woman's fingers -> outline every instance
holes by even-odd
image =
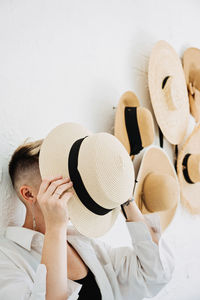
[[[72,186],[73,185],[72,181],[65,183],[57,187],[53,195],[54,196],[57,198],[61,197],[63,193],[67,192]]]
[[[45,193],[51,183],[62,178],[62,176],[56,176],[58,177],[51,178],[43,179],[41,184],[39,190],[38,194],[42,194]]]
[[[70,178],[63,178],[65,179],[61,178],[63,179],[59,179],[55,181],[52,181],[47,189],[45,193],[45,197],[49,198],[50,197],[52,196],[58,187],[68,182],[70,182]]]

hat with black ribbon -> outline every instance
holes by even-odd
[[[195,128],[182,147],[181,151],[179,153],[177,163],[177,171],[181,189],[181,201],[183,205],[187,208],[190,213],[195,214],[200,214],[200,123]]]
[[[97,237],[106,233],[113,225],[120,211],[120,205],[127,201],[132,194],[135,180],[133,164],[126,150],[116,137],[108,133],[103,132],[93,134],[89,131],[80,125],[75,123],[65,123],[58,126],[51,131],[44,140],[41,147],[39,158],[39,165],[42,178],[47,178],[62,175],[64,178],[69,176],[73,184],[74,194],[68,203],[69,216],[72,223],[77,229],[82,234],[89,237]]]
[[[147,108],[141,107],[138,99],[134,93],[129,90],[122,95],[118,104],[115,116],[114,135],[118,138],[128,151],[129,155],[133,157],[133,156],[137,154],[144,148],[148,146],[153,143],[154,139],[154,128],[153,119],[151,113]]]

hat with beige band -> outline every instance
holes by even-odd
[[[152,144],[154,140],[154,128],[153,119],[151,113],[147,108],[141,107],[138,99],[134,93],[130,91],[124,93],[121,97],[117,107],[117,112],[116,110],[115,118],[114,135],[118,138],[128,151],[129,155],[133,157],[133,156],[137,154],[144,148]]]
[[[148,80],[151,99],[152,104],[157,122],[163,134],[171,144],[176,145],[181,143],[186,133],[189,119],[189,103],[187,90],[184,73],[180,59],[174,49],[165,41],[157,42],[152,51],[150,58],[148,72]]]
[[[178,155],[177,166],[177,171],[181,189],[181,201],[183,205],[187,208],[190,213],[195,214],[200,214],[200,124],[198,124],[193,131],[186,141]]]
[[[180,196],[180,192],[179,185],[176,173],[174,168],[172,164],[165,151],[161,148],[155,146],[151,146],[145,153],[142,160],[138,174],[137,178],[136,183],[134,194],[135,201],[139,208],[143,214],[158,213],[160,218],[161,228],[163,232],[173,219]]]
[[[104,132],[92,134],[92,133],[80,125],[75,123],[65,123],[58,126],[51,131],[44,140],[41,147],[39,158],[39,166],[42,179],[57,176],[70,177],[73,183],[72,188],[75,192],[68,202],[69,217],[72,223],[77,229],[82,234],[89,237],[98,237],[106,233],[113,225],[120,211],[120,205],[127,201],[132,195],[135,180],[133,164],[126,150],[117,138],[110,134]]]
[[[183,59],[183,66],[185,74],[186,81],[188,89],[189,98],[190,106],[190,110],[196,121],[196,122],[200,122],[200,49],[194,48],[189,48],[184,52]]]

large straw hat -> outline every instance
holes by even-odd
[[[189,103],[185,78],[180,59],[173,48],[165,41],[158,41],[154,47],[151,54],[149,63],[148,78],[151,100],[157,122],[163,134],[171,144],[175,145],[181,143],[185,135],[187,129],[189,117]]]
[[[99,133],[93,134],[78,124],[72,123],[64,123],[52,130],[45,139],[41,147],[39,159],[39,165],[42,178],[47,178],[60,175],[67,177],[69,176],[73,183],[74,195],[69,201],[68,205],[70,220],[79,232],[89,237],[97,237],[102,235],[108,231],[114,223],[120,211],[120,205],[128,200],[128,198],[132,195],[134,183],[134,170],[132,162],[124,146],[112,135],[108,133]]]
[[[185,75],[188,90],[190,106],[190,110],[196,121],[196,122],[200,122],[200,49],[194,48],[189,48],[184,52],[183,59],[183,64]]]
[[[138,174],[137,179],[136,188],[135,186],[134,196],[136,203],[143,214],[158,213],[160,217],[162,231],[165,230],[171,221],[175,213],[179,198],[180,195],[179,186],[176,173],[174,168],[165,151],[158,147],[152,146],[144,154]]]
[[[181,191],[181,200],[183,205],[193,214],[200,214],[200,124],[195,127],[195,128],[191,134],[186,141],[178,155],[177,166],[178,179],[179,179]]]
[[[124,93],[121,97],[116,110],[115,119],[114,134],[121,142],[127,150],[130,156],[138,154],[143,148],[148,146],[153,143],[154,139],[154,128],[153,119],[151,114],[149,110],[143,107],[140,107],[139,100],[133,92],[129,91]]]

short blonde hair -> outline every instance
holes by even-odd
[[[12,183],[14,188],[16,188],[16,184],[19,178],[24,174],[31,169],[35,168],[39,168],[39,154],[43,139],[32,142],[27,142],[27,140],[15,150],[13,154],[9,163],[9,172]]]

